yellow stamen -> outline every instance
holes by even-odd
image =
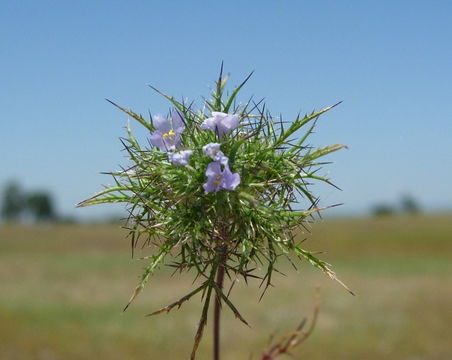
[[[213,184],[218,185],[219,183],[219,181],[215,180],[214,179]]]
[[[172,128],[168,133],[163,133],[162,136],[165,140],[166,139],[170,137],[174,137],[176,135],[174,131],[173,130]]]

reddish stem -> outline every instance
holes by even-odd
[[[221,298],[217,292],[215,298],[214,310],[213,339],[213,350],[214,360],[220,360],[220,326],[221,304]],[[216,284],[220,291],[222,290],[223,286],[225,271],[224,265],[220,264],[217,271],[216,280]]]

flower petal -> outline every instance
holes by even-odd
[[[169,120],[167,118],[160,114],[157,114],[153,116],[153,124],[156,130],[158,130],[162,132],[163,133],[167,133],[170,129],[171,131],[171,124]]]
[[[175,165],[185,166],[188,165],[189,159],[193,152],[192,150],[182,150],[184,151],[176,152],[177,153],[169,152],[168,155],[169,161]]]
[[[207,182],[203,184],[203,186],[205,193],[216,192],[220,190],[220,186],[218,184],[214,184],[213,180],[208,180]]]
[[[201,129],[209,129],[217,133],[219,137],[223,137],[227,133],[233,130],[238,127],[239,123],[239,115],[235,114],[228,114],[220,112],[212,112],[213,116],[206,119],[204,121],[201,125]]]
[[[231,115],[229,115],[224,118],[221,122],[222,127],[228,132],[233,130],[237,128],[239,124],[239,115],[235,114]]]
[[[205,130],[209,129],[215,132],[216,131],[217,123],[214,116],[209,118],[205,119],[203,123],[200,125],[201,129]]]
[[[221,166],[219,162],[213,161],[212,162],[208,164],[205,174],[208,178],[211,177],[216,177],[217,175],[221,175]]]
[[[227,190],[235,190],[235,188],[240,184],[241,178],[240,180],[240,175],[237,173],[232,173],[228,165],[225,165],[225,168],[222,175],[222,181],[223,179],[222,187]]]
[[[161,149],[165,149],[165,147],[163,139],[162,134],[160,131],[156,130],[156,131],[152,133],[150,137],[150,141],[152,145]]]
[[[171,113],[172,123],[172,130],[173,128],[176,133],[178,132],[180,133],[184,130],[185,126],[185,120],[184,116],[178,109],[174,109]]]
[[[228,114],[222,112],[218,112],[214,111],[210,114],[213,114],[211,115],[217,119],[217,121],[220,121],[225,118]]]

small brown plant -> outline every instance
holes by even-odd
[[[312,333],[315,327],[318,317],[320,305],[320,292],[317,288],[316,295],[316,301],[311,322],[308,329],[304,331],[304,329],[307,324],[307,318],[303,318],[299,325],[295,330],[288,333],[281,337],[277,342],[273,343],[273,339],[274,335],[270,336],[268,349],[261,355],[260,360],[273,360],[277,359],[281,355],[285,354],[288,355],[292,355],[291,352],[294,348],[306,341]]]

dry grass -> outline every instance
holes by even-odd
[[[260,291],[254,282],[248,287],[239,282],[232,296],[240,310],[252,325],[251,329],[244,326],[226,310],[224,314],[223,340],[224,360],[247,360],[251,352],[257,360],[271,333],[284,334],[297,326],[302,317],[310,315],[314,304],[314,288],[319,285],[322,291],[322,304],[317,328],[311,338],[295,351],[296,359],[320,359],[450,359],[452,344],[449,339],[452,320],[452,285],[450,276],[452,268],[452,216],[329,221],[315,225],[306,245],[317,250],[329,250],[323,257],[334,264],[339,276],[357,293],[354,297],[304,263],[296,273],[288,264],[281,265],[281,270],[288,275],[275,277],[274,285],[259,304]],[[165,268],[155,276],[136,303],[124,314],[120,313],[134,286],[143,264],[131,259],[125,233],[116,226],[58,227],[24,228],[0,227],[0,359],[10,360],[35,359],[43,360],[62,359],[185,359],[189,353],[200,310],[200,303],[197,298],[176,311],[153,318],[143,318],[144,314],[163,306],[183,295],[191,286],[191,274],[169,278],[170,270]],[[199,359],[209,359],[211,339],[209,331],[200,348]]]

